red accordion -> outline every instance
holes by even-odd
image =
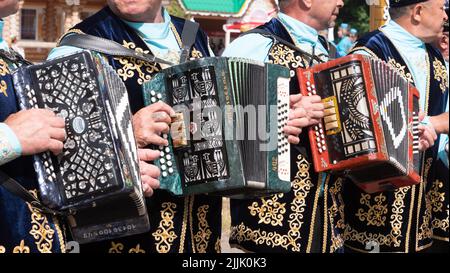
[[[356,183],[360,188],[369,193],[394,189],[419,183],[421,179],[419,174],[421,155],[419,151],[419,92],[405,78],[389,65],[384,62],[361,55],[352,55],[315,66],[310,69],[299,69],[298,74],[301,93],[306,96],[319,95],[325,106],[325,116],[320,125],[309,127],[309,136],[313,153],[314,165],[317,172],[329,171],[343,173]]]

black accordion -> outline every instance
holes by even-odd
[[[42,203],[52,209],[70,214],[68,220],[74,240],[83,243],[103,240],[145,232],[149,230],[149,222],[140,177],[136,144],[131,123],[131,115],[126,87],[110,66],[96,53],[82,52],[43,63],[18,69],[12,76],[21,109],[44,108],[52,110],[60,117],[65,118],[67,136],[62,154],[55,156],[48,152],[34,156],[34,165],[37,175]]]
[[[161,187],[176,195],[186,195],[206,193],[237,198],[247,198],[282,192],[287,192],[291,189],[290,170],[290,147],[282,130],[288,119],[289,107],[289,70],[281,66],[253,62],[248,60],[233,58],[204,58],[171,67],[160,72],[144,85],[144,100],[147,105],[162,101],[172,106],[177,114],[172,119],[170,134],[162,135],[170,142],[168,147],[158,146],[161,156],[155,163],[161,170]]]
[[[420,183],[420,161],[422,153],[419,152],[419,91],[409,83],[407,79],[386,63],[379,60],[360,55],[351,55],[316,66],[310,69],[299,69],[298,73],[301,92],[304,95],[320,95],[325,106],[325,117],[321,123],[309,129],[309,135],[313,153],[314,164],[316,172],[329,171],[340,172],[351,178],[360,188],[369,193],[399,188]]]

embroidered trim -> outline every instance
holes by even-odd
[[[132,253],[137,253],[135,254],[143,253],[145,254],[146,253],[145,250],[144,250],[140,248],[140,244],[139,244],[134,248],[132,248],[127,252],[131,254]]]
[[[151,75],[160,71],[156,63],[150,63],[130,57],[115,57],[114,59],[118,61],[122,66],[122,68],[116,70],[118,74],[124,82],[132,78],[137,74],[138,79],[137,80],[138,84],[141,85],[150,80],[152,76]],[[136,44],[132,42],[128,42],[124,40],[123,42],[123,46],[129,49],[135,50],[137,52],[142,53],[149,54],[150,50],[144,50],[136,46]]]
[[[188,221],[189,204],[189,200],[190,200],[189,196],[186,196],[184,199],[184,203],[183,218],[180,243],[179,249],[179,253],[184,253],[184,247],[186,234]]]
[[[166,202],[161,205],[162,209],[160,212],[161,216],[161,220],[158,227],[156,231],[152,233],[156,243],[156,249],[158,253],[167,253],[169,252],[174,241],[177,237],[174,230],[174,222],[173,220],[175,216],[176,212],[176,203]]]
[[[2,59],[0,59],[0,76],[7,76],[5,75],[10,74],[10,72],[8,64]]]
[[[25,241],[23,240],[21,240],[20,245],[19,245],[15,247],[14,246],[13,253],[30,253],[30,249],[29,247],[25,245]]]
[[[290,205],[292,212],[288,217],[289,229],[288,233],[284,235],[274,232],[268,232],[260,229],[252,230],[243,223],[236,226],[232,226],[230,238],[240,243],[244,241],[251,241],[259,245],[265,244],[270,247],[274,247],[279,246],[287,250],[295,252],[300,252],[301,248],[300,242],[298,242],[301,238],[300,230],[304,222],[303,215],[306,205],[306,199],[309,193],[314,186],[309,173],[311,166],[309,162],[300,154],[297,163],[298,171],[293,182],[292,181],[293,186],[292,190],[295,196],[294,199]]]
[[[111,247],[108,251],[108,253],[122,253],[123,249],[124,249],[124,245],[121,243],[116,243],[112,241],[111,242]]]
[[[207,214],[209,209],[209,205],[204,205],[200,207],[199,206],[197,213],[197,217],[199,221],[198,226],[199,231],[195,234],[194,238],[195,244],[195,248],[198,253],[206,253],[207,247],[212,234],[207,221]]]
[[[386,216],[388,211],[386,200],[387,200],[386,196],[382,193],[377,196],[375,196],[374,200],[376,203],[372,205],[371,202],[372,196],[369,194],[361,194],[360,204],[367,206],[367,212],[362,208],[359,209],[356,215],[360,221],[365,222],[367,226],[375,226],[379,227],[381,226],[385,226],[385,222],[387,218]]]
[[[287,212],[285,207],[286,203],[280,203],[278,200],[283,197],[283,194],[273,195],[271,198],[261,198],[262,203],[260,207],[259,202],[253,202],[251,206],[248,207],[249,211],[252,216],[258,216],[259,219],[258,224],[265,224],[275,226],[283,226],[284,214]]]
[[[442,93],[445,93],[446,89],[448,89],[448,79],[447,70],[445,66],[436,58],[434,59],[433,65],[435,77],[434,78],[440,82],[440,86]]]
[[[51,227],[46,216],[42,214],[36,209],[32,207],[28,202],[27,204],[29,209],[31,213],[31,229],[29,233],[36,241],[35,243],[39,252],[42,253],[52,253],[53,240],[55,232]],[[32,190],[29,192],[37,198],[37,190]]]
[[[215,248],[214,248],[217,254],[218,253],[222,253],[221,246],[221,241],[220,237],[218,238],[217,239],[215,244]]]

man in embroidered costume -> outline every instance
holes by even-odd
[[[398,70],[412,83],[417,87],[420,93],[420,104],[425,116],[420,129],[422,133],[420,144],[422,150],[428,149],[423,157],[421,169],[422,183],[411,187],[404,187],[391,192],[385,192],[373,194],[366,194],[362,192],[352,183],[346,183],[343,192],[345,207],[346,228],[345,233],[345,243],[349,250],[364,251],[371,250],[373,246],[379,246],[380,252],[416,252],[427,248],[432,244],[433,232],[433,216],[437,210],[448,214],[448,208],[443,207],[441,196],[445,194],[442,187],[442,183],[436,183],[436,162],[440,145],[437,136],[443,133],[448,133],[448,113],[444,114],[448,95],[448,77],[446,71],[445,62],[440,52],[430,45],[442,31],[443,25],[447,17],[444,11],[444,0],[395,0],[390,2],[390,13],[392,20],[378,30],[360,38],[350,53],[363,54],[386,61]]]
[[[433,240],[433,245],[429,251],[437,253],[442,252],[449,253],[449,190],[448,145],[448,131],[441,134],[440,141],[438,160],[436,163],[436,179],[431,183],[428,194],[430,198],[436,205],[433,206],[432,217]],[[435,44],[435,45],[442,53],[446,63],[447,69],[447,75],[449,71],[449,21],[447,20],[444,26],[444,32],[440,35]],[[447,125],[448,121],[449,102],[447,97],[446,111],[447,113]],[[446,13],[448,14],[449,5],[448,0],[446,2]]]
[[[61,153],[66,135],[64,128],[64,120],[48,110],[37,109],[26,111],[19,111],[12,83],[11,70],[25,63],[25,61],[16,55],[3,40],[3,23],[1,19],[18,11],[18,0],[0,0],[0,171],[13,178],[33,194],[37,193],[37,181],[33,167],[31,155],[47,151],[51,151],[55,154]],[[7,191],[4,187],[0,185],[0,253],[38,253],[65,252],[65,240],[58,220],[54,217],[44,215],[19,198]]]
[[[291,163],[292,187],[291,192],[253,200],[231,200],[231,229],[230,244],[247,251],[256,252],[333,252],[342,247],[343,243],[334,227],[338,218],[338,207],[331,194],[339,190],[340,184],[330,183],[329,177],[314,172],[308,134],[298,129],[292,129],[301,135],[296,142],[301,144],[292,145]],[[295,69],[299,67],[305,68],[329,60],[329,43],[317,33],[332,26],[343,4],[342,0],[313,1],[301,0],[279,0],[280,12],[278,16],[256,30],[237,39],[225,50],[224,55],[250,58],[255,60],[283,65],[291,69],[291,105],[300,118],[290,121],[288,125],[299,127],[307,127],[318,122],[323,114],[323,107],[319,96],[303,97],[299,95],[299,88]]]

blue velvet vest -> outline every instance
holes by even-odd
[[[370,250],[372,245],[380,245],[380,252],[413,252],[423,250],[431,245],[433,234],[432,227],[434,206],[439,206],[440,200],[432,195],[443,194],[445,189],[434,187],[436,171],[436,159],[439,145],[435,145],[424,154],[421,169],[422,181],[420,185],[401,188],[395,191],[372,194],[363,193],[352,183],[346,183],[344,188],[343,195],[345,206],[346,227],[345,234],[346,245],[351,249],[358,251]],[[448,80],[444,60],[441,54],[430,45],[426,45],[429,61],[429,76],[427,94],[420,94],[427,97],[425,113],[431,117],[445,112],[445,98],[448,94]],[[351,52],[363,49],[373,57],[388,62],[413,83],[413,79],[407,65],[394,45],[382,32],[378,30],[367,35],[359,40]],[[433,188],[439,192],[431,192]],[[445,214],[445,208],[442,209]]]
[[[0,186],[0,253],[47,253],[52,252],[56,253],[65,252],[65,243],[64,232],[60,225],[60,221],[54,217],[43,215],[21,199],[10,193]],[[12,83],[11,70],[20,64],[11,62],[0,57],[0,83],[7,88],[0,93],[0,122],[5,121],[10,115],[19,111],[15,94]],[[1,170],[11,177],[18,181],[21,185],[37,196],[38,185],[31,157],[21,157],[13,161],[0,167]]]
[[[301,141],[299,145],[291,145],[291,173],[292,189],[289,193],[276,195],[264,198],[251,200],[231,200],[232,228],[230,239],[230,244],[252,252],[300,252],[304,253],[331,252],[338,251],[342,246],[342,240],[336,227],[341,217],[334,194],[341,186],[341,181],[331,177],[324,180],[324,174],[319,174],[314,171],[312,160],[312,155],[307,132],[305,129],[300,137]],[[309,67],[310,58],[306,56],[285,42],[294,44],[292,37],[281,22],[276,18],[259,27],[281,39],[276,38],[269,52],[269,59],[272,63],[288,67],[291,71],[290,94],[298,94],[300,90],[295,69]],[[329,48],[325,40],[320,39],[325,48]],[[312,61],[312,66],[319,61]]]
[[[81,246],[81,252],[110,252],[115,253],[119,252],[128,253],[145,252],[149,253],[154,252],[164,253],[181,252],[197,253],[206,252],[220,252],[221,216],[221,198],[202,195],[181,198],[172,196],[167,191],[157,190],[153,196],[146,199],[150,218],[151,229],[148,233],[124,238]],[[131,28],[106,7],[74,27],[70,32],[81,32],[115,41],[131,49],[152,53],[141,37]],[[144,107],[142,92],[142,84],[162,69],[158,63],[148,63],[132,58],[121,58],[106,56],[125,84],[127,88],[132,111],[134,113]],[[199,31],[191,53],[191,57],[199,58],[209,56],[207,36],[203,31]],[[185,20],[178,18],[172,17],[171,28],[180,44],[180,39]]]

